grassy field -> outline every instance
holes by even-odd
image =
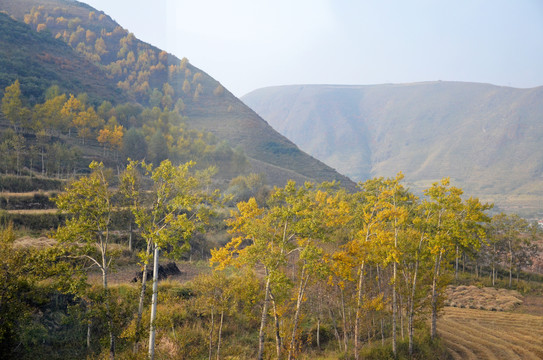
[[[446,307],[443,314],[438,323],[438,332],[454,359],[543,359],[543,315],[524,313],[523,305],[516,312],[503,312],[464,308]]]

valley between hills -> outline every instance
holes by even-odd
[[[252,108],[282,134],[296,143],[302,149],[356,181],[361,181],[376,176],[393,176],[402,170],[411,188],[418,192],[436,180],[448,176],[470,196],[475,196],[494,203],[498,211],[515,212],[533,219],[540,219],[543,209],[543,154],[540,150],[543,128],[541,121],[543,110],[543,87],[519,89],[484,84],[440,81],[423,83],[356,86],[326,85],[303,85],[272,87],[256,90],[242,97],[243,101]]]

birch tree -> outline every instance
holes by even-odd
[[[461,197],[463,191],[459,188],[451,186],[449,178],[443,178],[440,183],[435,183],[423,193],[428,197],[423,202],[426,221],[429,232],[428,241],[429,250],[433,260],[431,299],[431,339],[437,338],[437,328],[438,302],[441,290],[444,284],[440,282],[443,274],[443,268],[447,263],[448,257],[458,244],[464,247],[478,247],[480,243],[476,235],[483,236],[484,232],[481,224],[489,220],[484,212],[492,207],[488,204],[481,204],[477,198],[470,198],[464,202]]]
[[[169,160],[165,160],[156,168],[144,162],[132,162],[128,169],[133,171],[137,166],[143,171],[144,175],[150,177],[152,184],[150,195],[150,203],[142,206],[136,199],[132,210],[136,224],[140,227],[142,236],[146,241],[146,250],[140,254],[143,266],[142,289],[140,295],[140,301],[136,326],[136,345],[140,338],[141,330],[141,316],[143,309],[143,301],[145,293],[147,268],[150,260],[153,259],[153,289],[149,338],[149,358],[154,358],[156,312],[158,297],[158,278],[159,256],[161,249],[167,252],[174,257],[178,257],[190,249],[189,241],[193,232],[197,230],[201,224],[206,222],[211,212],[210,205],[215,204],[218,198],[218,191],[210,192],[204,191],[214,170],[209,169],[198,174],[192,174],[190,170],[196,163],[190,162],[175,167]],[[128,171],[126,181],[133,196],[139,196],[138,191],[135,187],[135,182]]]
[[[56,238],[65,248],[69,255],[75,258],[88,260],[91,264],[99,269],[102,275],[102,282],[109,336],[109,352],[112,359],[115,355],[115,341],[112,317],[110,310],[110,299],[108,285],[109,273],[114,259],[118,254],[111,247],[111,225],[112,215],[115,210],[113,199],[114,194],[108,182],[103,164],[92,161],[90,165],[92,172],[89,176],[83,177],[67,186],[64,192],[57,197],[56,203],[59,210],[69,215],[65,225],[58,228]]]

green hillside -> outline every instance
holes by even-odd
[[[97,66],[75,52],[63,42],[52,37],[50,33],[33,31],[25,24],[14,20],[4,13],[0,13],[0,87],[2,91],[18,78],[22,85],[22,92],[32,103],[44,101],[44,93],[47,88],[53,85],[59,85],[62,91],[75,94],[84,90],[94,103],[106,99],[116,102],[129,100],[128,96],[118,89],[115,82],[107,78],[105,72]]]
[[[297,180],[338,180],[351,187],[352,182],[321,162],[301,151],[290,141],[272,129],[269,125],[214,79],[201,70],[191,65],[186,58],[180,59],[153,46],[140,41],[105,14],[77,1],[53,0],[32,1],[28,0],[14,1],[0,0],[0,10],[27,24],[35,32],[33,36],[46,37],[51,44],[68,51],[68,46],[58,44],[62,41],[102,73],[95,76],[90,74],[84,75],[91,81],[113,89],[114,94],[96,91],[97,96],[102,95],[113,103],[133,99],[143,106],[173,109],[181,114],[189,127],[210,132],[222,141],[245,152],[254,172],[257,168],[268,173],[268,181],[273,184],[281,184],[291,177]],[[76,93],[86,92],[90,95],[95,93],[84,83],[72,85],[55,72],[65,73],[63,66],[51,71],[52,79],[47,83],[57,83],[69,93],[74,86],[79,88]],[[8,83],[15,78],[19,78],[23,92],[29,94],[30,80],[21,76],[21,69],[14,68],[3,75]],[[40,70],[46,66],[39,56],[33,59],[39,64],[34,67]],[[5,48],[18,46],[15,38],[13,43],[6,43]],[[44,97],[35,89],[34,97],[39,99]],[[2,62],[12,58],[10,54],[4,54]],[[43,91],[47,88],[45,83],[37,87]]]
[[[470,195],[474,195],[496,203],[498,208],[534,216],[543,211],[543,162],[541,117],[543,113],[543,88],[519,89],[482,84],[450,82],[428,82],[401,85],[347,86],[290,86],[259,89],[243,97],[243,101],[250,106],[275,128],[309,153],[356,180],[363,180],[375,176],[391,176],[401,170],[416,191],[442,177],[449,176]]]

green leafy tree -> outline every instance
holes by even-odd
[[[28,273],[31,265],[27,262],[28,254],[24,250],[14,248],[15,234],[12,223],[0,229],[0,264],[0,276],[2,280],[0,283],[0,356],[3,358],[11,358],[13,355],[12,351],[17,346],[18,340],[18,329],[24,322],[28,320],[30,310],[24,299],[24,292],[29,291],[30,284],[29,283],[30,277]]]
[[[83,144],[85,144],[85,139],[92,137],[94,130],[104,125],[104,120],[98,116],[93,107],[89,107],[85,110],[80,112],[74,116],[72,121],[73,125],[77,128],[78,132],[78,136],[82,138]]]
[[[64,104],[61,110],[61,114],[65,117],[68,128],[69,134],[70,136],[71,127],[73,123],[74,119],[78,117],[80,113],[84,111],[84,106],[79,99],[72,94],[71,93],[69,98]]]
[[[191,90],[191,86],[189,81],[186,79],[185,79],[182,86],[182,91],[187,95],[189,94]]]
[[[34,108],[33,119],[34,127],[35,131],[39,131],[43,128],[48,134],[52,134],[56,131],[61,132],[68,130],[69,125],[66,120],[66,116],[61,112],[67,100],[65,94],[60,95],[54,96],[48,99],[42,104],[36,104]]]
[[[151,108],[155,107],[159,108],[161,105],[163,95],[161,91],[159,89],[155,88],[154,88],[151,93],[149,97],[149,105]]]
[[[121,151],[125,159],[130,158],[136,160],[141,160],[145,158],[147,154],[147,143],[144,135],[142,131],[138,129],[134,128],[130,128],[124,135],[122,139],[122,147]]]
[[[259,207],[254,197],[245,202],[240,202],[228,223],[231,232],[236,235],[231,241],[222,248],[213,250],[211,262],[219,269],[231,265],[251,268],[255,266],[263,267],[265,274],[264,298],[260,325],[259,338],[258,359],[264,358],[264,338],[270,300],[274,308],[274,318],[278,318],[275,289],[281,291],[291,286],[292,282],[296,283],[295,301],[289,348],[289,358],[293,357],[302,304],[305,298],[305,291],[311,279],[326,273],[328,266],[322,259],[328,257],[321,245],[329,240],[328,231],[345,222],[339,221],[347,212],[347,204],[325,191],[314,191],[312,183],[298,188],[292,180],[283,188],[276,188],[270,198],[269,209]],[[284,268],[289,258],[296,253],[296,263],[299,269],[295,279],[289,280]],[[280,336],[279,321],[276,321],[276,344],[277,354],[280,359],[283,340]]]
[[[59,227],[56,233],[56,238],[64,247],[70,256],[79,259],[88,261],[99,269],[102,275],[102,282],[109,336],[109,351],[112,358],[115,354],[115,340],[111,309],[108,281],[112,262],[118,254],[111,248],[111,235],[112,215],[115,210],[113,199],[114,194],[109,185],[103,165],[92,161],[90,166],[92,173],[73,182],[67,187],[65,192],[59,195],[56,200],[57,207],[61,211],[71,215],[64,226]]]
[[[141,202],[136,202],[131,208],[136,222],[141,230],[141,236],[146,240],[147,248],[140,256],[142,260],[143,270],[142,291],[140,297],[140,309],[144,297],[146,282],[146,271],[149,261],[153,258],[153,293],[151,307],[151,314],[149,348],[149,357],[154,359],[156,309],[158,293],[158,274],[159,254],[161,249],[174,257],[178,257],[190,249],[189,241],[193,233],[207,220],[211,210],[208,206],[218,199],[218,192],[209,193],[203,190],[209,182],[213,170],[209,169],[205,172],[195,175],[191,174],[190,169],[195,164],[191,162],[175,167],[169,160],[165,160],[156,168],[143,162],[131,162],[127,168],[126,177],[122,180],[129,185],[124,188],[131,189],[126,193],[129,198],[137,197],[140,191],[135,185],[133,169],[140,168],[152,181],[151,197],[149,206],[140,206]],[[141,313],[138,311],[138,322],[141,321]],[[136,335],[136,341],[140,340]],[[136,327],[138,331],[139,322]]]
[[[22,121],[23,113],[23,106],[21,98],[21,93],[19,80],[15,80],[13,84],[6,87],[5,89],[3,99],[2,97],[1,109],[4,115],[9,121],[13,127],[16,132],[19,125],[20,126]]]
[[[169,153],[167,143],[165,137],[161,131],[156,131],[150,139],[148,149],[148,160],[154,164],[159,164],[165,160],[169,157]]]
[[[461,198],[462,190],[450,185],[449,179],[445,178],[439,183],[435,183],[428,189],[424,191],[426,198],[422,204],[428,232],[428,246],[433,262],[431,294],[431,339],[437,338],[437,320],[441,290],[445,284],[441,281],[448,258],[454,250],[456,244],[460,243],[465,248],[480,246],[479,238],[484,237],[484,231],[481,224],[490,220],[484,212],[492,207],[488,204],[481,204],[478,199],[470,198],[464,203]]]

